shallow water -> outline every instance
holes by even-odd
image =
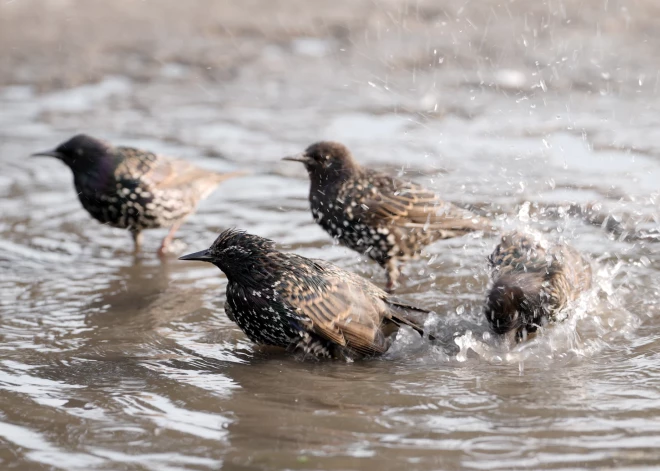
[[[316,38],[300,38],[262,51],[259,59],[239,67],[236,77],[224,83],[180,82],[189,71],[181,64],[164,64],[161,74],[146,82],[115,76],[78,88],[41,94],[22,84],[0,89],[0,411],[0,463],[4,469],[384,469],[656,469],[660,464],[660,246],[641,232],[657,230],[660,166],[656,95],[645,89],[628,95],[572,93],[574,81],[551,91],[477,86],[465,75],[450,93],[434,92],[435,74],[418,73],[415,91],[371,76],[364,70],[333,57],[326,69],[311,64],[342,45]],[[202,250],[226,227],[239,227],[276,240],[284,249],[329,260],[383,284],[385,276],[376,266],[337,246],[312,221],[306,199],[308,184],[303,169],[278,159],[322,137],[347,143],[362,162],[423,182],[453,201],[473,204],[494,215],[503,229],[530,226],[569,240],[593,260],[596,287],[573,308],[570,320],[509,351],[490,336],[480,310],[486,284],[485,260],[497,239],[468,237],[434,244],[422,260],[407,265],[400,296],[436,312],[427,324],[439,339],[431,346],[405,330],[385,358],[359,362],[306,362],[278,351],[254,347],[223,313],[225,279],[215,267],[155,257],[163,231],[145,232],[145,253],[134,258],[129,234],[97,224],[79,206],[68,169],[55,160],[26,158],[29,153],[50,147],[79,131],[177,156],[214,170],[252,169],[252,175],[222,184],[178,232],[178,252]],[[537,206],[596,201],[599,214],[614,214],[641,233],[614,231],[581,217],[545,215]],[[494,75],[514,87],[517,75],[532,76],[530,71],[501,70]]]

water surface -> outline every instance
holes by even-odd
[[[42,93],[28,84],[0,89],[0,453],[2,468],[34,470],[379,469],[654,469],[660,465],[660,260],[657,241],[637,235],[657,230],[660,169],[657,96],[640,82],[639,93],[586,92],[577,86],[591,78],[583,71],[566,72],[553,88],[529,86],[537,66],[485,67],[500,84],[479,83],[455,64],[442,71],[404,66],[388,76],[369,62],[392,41],[400,47],[407,37],[383,34],[364,63],[343,58],[342,48],[359,57],[368,41],[352,45],[333,38],[293,37],[258,51],[251,61],[237,63],[235,76],[221,82],[203,81],[183,64],[168,63],[147,81],[116,74],[80,87]],[[55,160],[27,158],[31,152],[49,148],[80,130],[120,143],[183,157],[212,170],[252,169],[252,175],[223,183],[178,232],[179,253],[205,249],[222,229],[235,226],[277,241],[284,250],[327,259],[384,285],[384,275],[377,266],[334,244],[312,220],[306,199],[308,184],[303,168],[278,159],[324,137],[347,143],[361,162],[422,182],[456,203],[473,204],[494,215],[503,229],[529,226],[569,240],[593,260],[596,287],[574,307],[571,320],[510,351],[489,335],[480,311],[487,280],[485,259],[497,241],[491,237],[468,237],[435,243],[422,260],[407,265],[400,295],[434,312],[427,325],[439,338],[432,346],[405,330],[385,358],[359,362],[304,362],[292,355],[252,345],[223,312],[225,277],[214,267],[154,255],[165,230],[145,232],[145,252],[134,258],[129,234],[93,222],[77,201],[69,170]],[[548,214],[538,208],[567,203],[582,205],[598,201],[597,214],[612,214],[639,232],[611,231],[590,217]]]

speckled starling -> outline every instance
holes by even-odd
[[[158,253],[163,254],[167,246],[186,217],[194,212],[199,202],[210,194],[221,181],[244,173],[240,172],[221,174],[202,169],[184,160],[168,158],[148,151],[127,147],[115,147],[105,142],[80,133],[53,150],[32,154],[36,156],[51,156],[63,161],[73,172],[75,189],[84,208],[97,220],[113,227],[127,229],[132,233],[135,251],[139,250],[141,243],[141,231],[154,228],[171,227],[162,243]]]
[[[227,277],[225,312],[253,342],[296,350],[318,357],[355,358],[374,356],[387,351],[401,325],[407,325],[423,335],[422,323],[428,312],[391,298],[383,291],[362,277],[343,270],[326,261],[309,259],[298,255],[277,251],[272,240],[230,229],[222,232],[209,249],[181,257],[180,260],[199,260],[212,263],[222,270]]]
[[[401,261],[418,257],[423,247],[436,240],[451,238],[475,231],[493,231],[491,222],[451,203],[441,200],[438,195],[420,185],[387,175],[359,165],[345,146],[334,142],[319,142],[309,146],[303,153],[283,159],[304,163],[311,180],[309,198],[313,217],[329,234],[346,246],[373,259],[387,270],[387,288],[390,292],[396,287]]]
[[[485,307],[485,315],[493,331],[498,334],[514,335],[518,341],[526,338],[528,333],[534,332],[538,327],[565,319],[565,307],[591,286],[591,267],[589,262],[573,247],[565,243],[550,243],[538,234],[516,231],[503,235],[499,244],[489,258],[491,272],[492,286],[488,292]]]

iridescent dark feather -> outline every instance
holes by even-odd
[[[408,325],[423,335],[423,328],[418,316],[425,316],[428,312],[393,299],[386,293],[358,275],[345,271],[326,261],[309,259],[301,256],[277,251],[272,241],[240,231],[228,230],[220,235],[209,249],[181,258],[185,260],[201,260],[213,263],[225,273],[228,279],[226,309],[228,314],[254,343],[301,350],[315,356],[342,357],[366,357],[386,353],[400,325]]]

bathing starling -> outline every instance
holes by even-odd
[[[494,333],[515,335],[517,340],[521,340],[539,327],[551,322],[561,321],[566,317],[562,312],[569,302],[575,300],[591,286],[591,265],[575,248],[563,243],[552,244],[533,233],[525,233],[516,231],[502,236],[501,241],[489,258],[492,284],[485,303],[485,315]]]
[[[199,168],[184,160],[168,158],[143,150],[127,147],[115,147],[105,142],[80,133],[53,150],[32,154],[36,156],[51,156],[63,161],[73,172],[75,189],[84,208],[97,220],[113,227],[127,229],[132,233],[135,251],[139,250],[141,242],[141,230],[154,228],[171,227],[170,231],[162,242],[159,253],[163,253],[185,218],[193,212],[200,200],[208,196],[223,180],[239,175],[243,172],[220,174]]]
[[[330,235],[349,248],[367,255],[387,270],[387,288],[390,292],[396,287],[401,261],[418,257],[423,247],[437,240],[460,236],[473,231],[493,231],[491,222],[451,203],[441,200],[438,195],[420,185],[387,175],[359,165],[345,146],[335,142],[318,142],[308,147],[303,153],[283,159],[304,163],[311,181],[309,198],[313,217]]]
[[[242,231],[231,229],[222,232],[209,249],[181,257],[180,260],[199,260],[212,263],[222,270],[227,277],[225,312],[253,342],[296,350],[318,357],[345,358],[360,358],[386,353],[400,325],[407,325],[423,335],[423,319],[429,312],[393,299],[380,289],[362,277],[343,270],[326,261],[309,259],[301,256],[275,250],[273,241]]]

